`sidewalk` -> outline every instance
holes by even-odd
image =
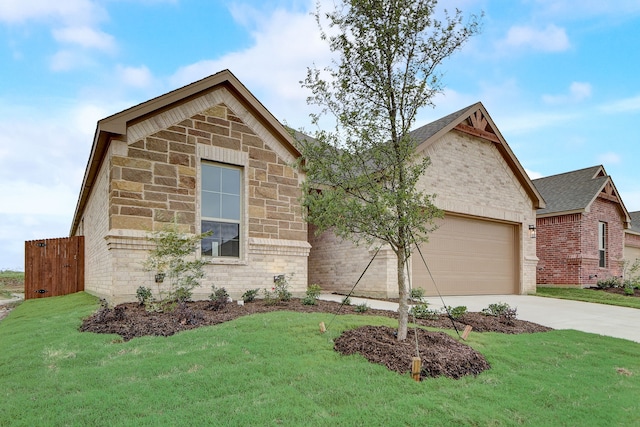
[[[575,301],[524,295],[483,295],[479,296],[443,296],[444,304],[448,306],[466,306],[469,311],[478,312],[492,303],[506,303],[513,307],[517,308],[518,319],[536,323],[556,329],[572,329],[590,333],[625,339],[640,343],[640,310],[631,308]],[[355,297],[351,297],[352,305],[365,303],[371,308],[397,311],[398,303]],[[425,299],[431,308],[437,309],[442,308],[443,304],[439,297],[429,297]],[[331,294],[322,294],[319,299],[341,302],[344,296]]]

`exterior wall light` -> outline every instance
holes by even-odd
[[[537,229],[535,225],[529,225],[529,229],[530,237],[533,239],[537,238],[536,237],[536,231]]]

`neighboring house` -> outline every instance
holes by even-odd
[[[436,194],[435,204],[445,211],[445,219],[438,221],[439,227],[421,247],[428,266],[428,270],[415,250],[411,260],[410,282],[414,288],[423,288],[427,295],[462,295],[485,294],[525,294],[536,290],[536,242],[529,232],[536,222],[536,210],[545,207],[543,199],[532,183],[482,104],[476,103],[413,131],[417,153],[429,157],[431,163],[418,185],[428,194]],[[349,292],[375,253],[375,248],[357,247],[349,242],[340,240],[330,231],[316,236],[314,228],[309,226],[311,249],[309,260],[309,282],[319,284],[324,291]],[[383,297],[398,297],[395,253],[389,248],[384,246],[354,292],[359,295]]]
[[[209,260],[203,285],[193,293],[196,298],[206,298],[211,292],[211,284],[225,288],[235,298],[248,289],[272,287],[275,274],[293,274],[290,280],[293,293],[302,294],[307,286],[307,260],[310,246],[299,200],[304,176],[292,166],[300,154],[287,131],[228,70],[216,74],[101,120],[98,123],[70,234],[85,236],[85,291],[116,302],[134,299],[138,286],[154,287],[155,272],[144,271],[142,265],[149,252],[148,234],[175,222],[185,231],[195,233],[213,229],[214,234],[202,242],[202,256]]]
[[[624,243],[624,253],[623,253],[625,261],[631,266],[636,260],[640,260],[640,211],[636,211],[634,212],[628,212],[631,220],[631,226],[625,230]]]
[[[534,184],[546,202],[546,207],[537,211],[537,255],[540,260],[537,273],[537,283],[544,285],[557,285],[586,287],[595,285],[598,280],[623,275],[623,250],[625,242],[625,232],[630,227],[631,219],[616,189],[612,179],[607,174],[603,166],[595,166],[583,169],[534,180]]]

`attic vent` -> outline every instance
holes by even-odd
[[[472,127],[486,132],[488,123],[486,119],[487,118],[484,118],[481,111],[479,110],[478,110],[474,113],[470,115],[472,116],[469,117]]]

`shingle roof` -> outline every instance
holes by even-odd
[[[634,212],[629,212],[629,215],[631,219],[631,223],[630,230],[634,232],[640,233],[640,211],[636,211]]]
[[[446,116],[425,125],[410,132],[410,136],[418,145],[431,137],[454,121],[459,118],[462,113],[470,109],[473,106],[479,104],[477,103],[468,106]]]
[[[583,169],[533,180],[532,182],[544,199],[546,203],[546,208],[537,210],[537,215],[573,211],[582,211],[586,209],[597,196],[609,178],[604,171],[603,166],[599,165]]]

